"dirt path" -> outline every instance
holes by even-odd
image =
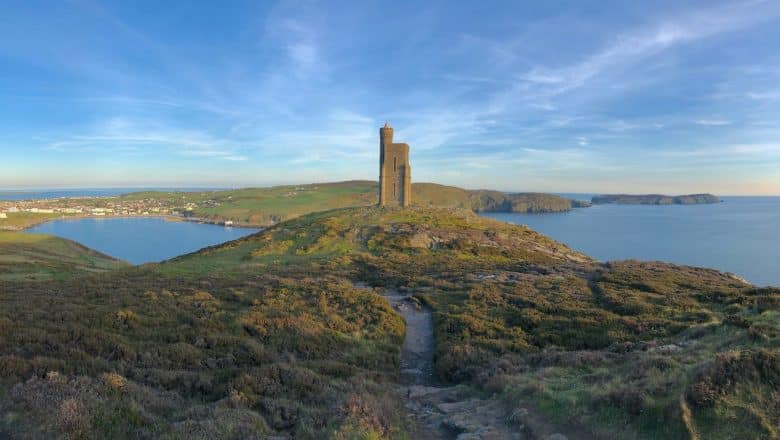
[[[394,291],[389,291],[384,295],[390,303],[402,316],[406,323],[406,333],[400,356],[401,380],[401,385],[433,385],[433,360],[434,344],[432,311],[411,299],[408,295],[404,295]]]
[[[520,432],[511,432],[506,423],[506,409],[496,400],[482,400],[471,397],[465,389],[454,387],[437,387],[433,375],[433,357],[435,345],[433,327],[433,312],[410,297],[393,290],[388,290],[383,295],[402,316],[406,323],[406,333],[400,356],[401,378],[398,391],[403,395],[410,422],[408,427],[413,438],[418,439],[525,439]]]
[[[408,430],[411,438],[422,440],[456,439],[461,440],[498,440],[509,439],[516,440],[535,439],[566,440],[564,436],[535,435],[525,423],[530,422],[526,416],[522,421],[499,400],[492,398],[484,399],[476,398],[468,387],[447,387],[437,386],[433,373],[433,357],[435,345],[432,310],[420,304],[409,296],[393,290],[386,290],[383,295],[395,310],[401,314],[406,323],[406,333],[400,356],[400,377],[398,392],[404,400],[408,419]],[[355,284],[360,288],[369,288],[364,285]]]

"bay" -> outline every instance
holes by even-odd
[[[233,240],[255,233],[259,229],[226,227],[215,225],[181,221],[168,221],[162,218],[151,217],[133,218],[92,218],[56,220],[41,224],[27,230],[32,233],[46,233],[69,239],[106,254],[133,264],[139,264],[162,261],[207,247]]]
[[[480,215],[516,224],[525,224],[535,230],[602,261],[630,259],[663,261],[672,263],[712,268],[736,274],[755,284],[780,286],[780,197],[720,197],[724,201],[720,204],[655,206],[635,205],[598,205],[588,208],[578,208],[566,213],[550,214],[486,213]]]

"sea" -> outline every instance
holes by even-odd
[[[207,247],[237,239],[259,231],[259,229],[230,227],[182,221],[169,221],[163,218],[147,217],[131,217],[129,218],[101,218],[59,219],[38,225],[25,231],[32,233],[44,233],[54,235],[72,240],[103,253],[135,265],[162,261]]]
[[[602,261],[630,259],[663,261],[678,264],[712,268],[733,273],[759,286],[780,286],[780,197],[721,197],[723,203],[703,205],[597,205],[554,214],[486,213],[480,214],[505,222],[526,225],[575,249]],[[186,222],[170,222],[160,218],[91,218],[52,221],[32,228],[28,232],[44,232],[73,240],[112,256],[136,264],[160,261],[257,232],[253,229],[235,228]],[[32,192],[0,191],[0,199],[17,199],[98,196],[112,196],[149,188],[118,188],[109,189],[49,190]],[[592,194],[565,193],[560,196],[589,201]],[[186,188],[185,191],[206,191],[216,188]],[[165,191],[178,190],[174,188],[158,188]]]
[[[721,197],[723,203],[695,205],[597,205],[587,208],[577,208],[565,213],[547,214],[485,213],[481,215],[509,223],[525,225],[575,249],[602,261],[630,259],[663,261],[678,264],[712,268],[733,273],[759,286],[780,286],[780,197]],[[589,201],[590,194],[560,194],[566,197]]]

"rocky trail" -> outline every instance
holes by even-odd
[[[567,440],[566,436],[557,433],[555,428],[533,412],[523,408],[513,410],[497,399],[482,399],[474,396],[474,392],[465,386],[441,386],[436,382],[433,372],[433,358],[435,346],[433,319],[433,312],[410,295],[387,289],[382,294],[406,322],[406,332],[401,351],[398,391],[404,400],[409,422],[407,428],[411,438],[418,440]],[[366,285],[356,283],[355,287],[369,289]]]
[[[469,397],[465,389],[436,386],[433,373],[434,336],[433,331],[433,312],[411,297],[392,290],[383,295],[403,317],[406,323],[406,333],[401,352],[400,366],[401,370],[399,392],[405,397],[405,404],[411,424],[408,428],[415,439],[520,439],[531,438],[523,435],[522,429],[514,433],[506,423],[507,417],[505,408],[497,401],[489,401]]]
[[[389,291],[384,296],[390,303],[402,316],[406,323],[406,332],[400,358],[401,378],[402,385],[433,385],[433,356],[434,350],[433,315],[431,310],[422,306],[410,297],[394,291]]]

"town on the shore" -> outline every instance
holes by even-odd
[[[169,199],[151,198],[125,198],[113,196],[107,197],[65,197],[46,199],[8,200],[0,200],[0,219],[9,219],[16,215],[25,214],[35,216],[40,216],[42,220],[60,216],[65,217],[133,217],[150,216],[173,217],[188,220],[222,224],[226,226],[233,226],[233,222],[229,220],[215,222],[205,219],[194,217],[193,212],[197,207],[218,207],[218,202],[207,200],[197,203],[183,200],[179,203],[175,203]]]

